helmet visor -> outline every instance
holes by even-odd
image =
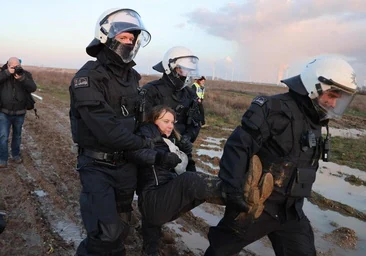
[[[179,57],[169,60],[170,63],[175,63],[176,65],[177,66],[191,70],[196,70],[198,69],[198,65],[199,59],[195,56],[182,56],[180,57]]]
[[[196,69],[191,69],[183,67],[178,65],[175,70],[179,76],[185,78],[183,88],[187,86],[191,86],[194,82],[199,76],[198,67],[194,68]]]
[[[325,91],[319,96],[312,101],[321,115],[321,120],[330,119],[337,119],[341,118],[343,114],[353,99],[354,98],[354,94],[341,90],[335,87],[331,87],[331,89]]]
[[[132,10],[128,9],[124,9],[116,12],[117,13],[112,14],[104,19],[100,23],[101,27],[108,31],[108,38],[113,38],[117,35],[123,32],[141,31],[139,34],[139,44],[143,47],[147,45],[150,41],[151,37],[150,33],[147,31],[138,13]]]

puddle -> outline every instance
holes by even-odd
[[[42,196],[44,197],[39,197],[39,201],[41,205],[41,209],[50,224],[52,229],[64,240],[69,243],[73,243],[75,250],[79,244],[83,239],[81,235],[82,231],[78,225],[69,219],[66,215],[60,212],[52,211],[53,205],[51,201],[47,196]]]
[[[332,175],[330,173],[336,174],[340,166],[335,164],[326,163],[322,162],[319,169],[317,173],[316,180],[313,186],[313,190],[318,193],[327,198],[332,200],[337,201],[350,206],[362,212],[366,213],[366,193],[365,186],[355,186],[344,180],[345,176],[340,177]],[[341,168],[342,172],[350,174],[349,170],[356,174],[357,170],[342,166]],[[356,177],[359,175],[355,175]]]
[[[314,229],[315,240],[316,248],[321,251],[325,252],[329,250],[335,252],[329,255],[348,255],[353,256],[366,255],[366,223],[358,219],[351,217],[347,217],[340,214],[336,212],[329,210],[322,210],[317,206],[312,204],[306,200],[303,208],[305,213],[309,219]],[[359,239],[355,250],[348,250],[341,248],[336,245],[325,240],[322,237],[324,234],[329,233],[338,228],[330,224],[335,223],[339,225],[339,227],[347,227],[355,231]]]
[[[207,137],[207,138],[202,141],[204,141],[208,143],[219,145],[221,145],[222,140],[223,141],[226,141],[226,138],[219,138],[211,137]]]
[[[357,138],[361,136],[365,136],[366,134],[366,130],[352,129],[339,129],[330,127],[329,129],[329,133],[333,136],[349,138]],[[326,130],[324,126],[321,133],[326,134]]]
[[[33,193],[37,195],[39,197],[43,197],[47,195],[47,193],[42,190],[35,190]]]
[[[350,175],[354,175],[354,176],[364,180],[366,180],[366,171],[362,171],[358,169],[351,168],[347,166],[341,165],[339,165],[335,163],[330,162],[326,162],[320,161],[319,164],[322,171],[323,171],[327,168],[329,170],[334,174],[343,173]],[[341,177],[344,178],[346,177]]]
[[[212,157],[210,158],[217,157],[221,158],[221,157],[223,153],[223,152],[221,149],[220,151],[214,150],[201,149],[197,149],[196,152],[198,156],[205,155]]]
[[[203,255],[203,254],[207,248],[208,248],[209,244],[208,240],[200,234],[191,230],[186,230],[183,226],[179,224],[174,221],[165,225],[172,230],[179,236],[180,236],[180,240],[195,254],[193,255]]]
[[[200,147],[204,147],[208,148],[217,149],[221,150],[221,147],[217,145],[205,144],[200,144]]]
[[[217,170],[218,172],[219,168],[218,166],[213,164],[209,162],[197,160],[199,161],[203,164],[209,167],[214,170]],[[198,168],[197,166],[196,168]]]

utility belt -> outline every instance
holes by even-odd
[[[125,156],[123,151],[110,153],[100,152],[95,151],[88,149],[83,148],[79,148],[78,151],[79,155],[87,156],[88,157],[93,158],[96,163],[109,166],[116,166],[116,165],[121,163],[126,162]]]

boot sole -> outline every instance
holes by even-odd
[[[256,199],[256,196],[252,195],[253,196],[250,195],[252,190],[253,190],[253,185],[254,183],[256,188],[257,187],[259,182],[262,175],[262,165],[260,160],[258,156],[257,155],[253,155],[252,159],[251,157],[248,173],[247,172],[246,177],[244,187],[244,198],[251,198]]]

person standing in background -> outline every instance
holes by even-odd
[[[32,77],[31,73],[22,68],[20,59],[12,56],[2,68],[0,74],[0,168],[6,168],[8,163],[8,141],[11,127],[13,132],[12,135],[11,150],[12,160],[19,165],[22,161],[20,150],[22,129],[27,109],[27,95],[37,90],[37,86]]]
[[[201,115],[201,122],[202,128],[205,127],[206,127],[205,115],[204,110],[203,103],[205,92],[205,84],[206,80],[205,76],[202,76],[194,82],[192,86],[192,89],[196,92],[198,99],[197,98],[200,113]]]

